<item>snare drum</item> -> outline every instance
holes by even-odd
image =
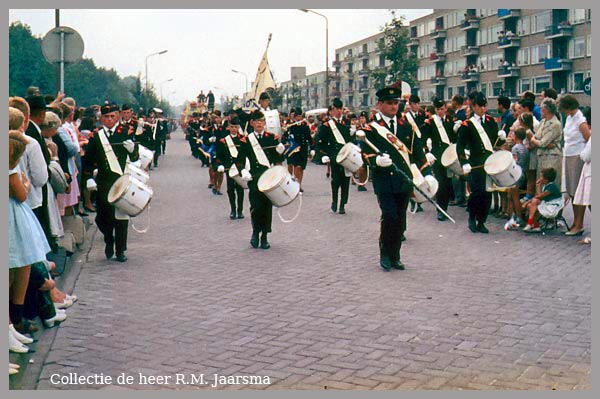
[[[129,174],[135,179],[139,181],[144,184],[148,183],[150,177],[149,174],[134,163],[128,162],[126,165],[124,173]]]
[[[351,143],[346,143],[340,150],[336,158],[336,162],[342,166],[346,170],[352,173],[357,172],[363,165],[363,161],[360,150],[355,144]]]
[[[459,161],[457,152],[456,148],[456,144],[451,144],[442,154],[441,162],[443,166],[455,174],[463,177],[464,173],[462,167]]]
[[[517,184],[523,173],[521,168],[514,159],[511,151],[501,150],[495,152],[488,157],[484,165],[484,168],[486,172],[498,188],[507,188],[515,186]]]
[[[241,177],[237,167],[234,163],[229,170],[229,177],[233,179],[236,183],[244,189],[248,189],[248,183],[244,180]]]
[[[154,158],[154,151],[151,150],[141,145],[139,145],[139,160],[141,164],[142,169],[147,170]]]
[[[410,168],[413,176],[413,183],[420,189],[427,194],[430,198],[434,198],[437,192],[438,187],[431,187],[426,180],[419,169],[416,164],[411,164]],[[414,200],[418,203],[423,203],[429,200],[422,194],[417,190],[415,188],[413,191]]]
[[[152,189],[146,185],[138,181],[128,174],[124,174],[115,181],[108,194],[108,202],[113,205],[121,211],[129,216],[134,217],[140,214],[148,205],[153,195]]]
[[[294,180],[286,168],[280,165],[276,165],[264,172],[258,180],[258,190],[262,192],[267,196],[274,206],[278,207],[282,207],[292,202],[298,195],[300,191],[300,185],[298,181]]]

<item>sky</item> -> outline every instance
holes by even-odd
[[[70,27],[79,32],[85,43],[84,57],[93,59],[97,66],[115,69],[121,77],[140,74],[144,78],[146,56],[167,49],[166,54],[149,57],[148,62],[149,81],[173,105],[178,105],[197,96],[202,88],[206,94],[211,88],[218,99],[220,95],[240,95],[244,92],[245,76],[231,71],[234,69],[247,74],[249,86],[254,78],[267,44],[269,33],[273,33],[267,57],[277,83],[289,80],[291,66],[306,66],[307,74],[323,71],[325,66],[325,20],[321,16],[292,9],[237,10],[81,10],[63,9],[61,13],[61,25]],[[380,32],[381,28],[391,17],[389,9],[355,10],[314,10],[327,16],[329,22],[329,66],[335,57],[335,49]],[[30,26],[33,34],[42,37],[55,26],[54,9],[40,10],[9,10],[9,22],[20,21]],[[430,13],[430,9],[396,10],[409,21]]]

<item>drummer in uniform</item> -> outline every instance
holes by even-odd
[[[310,148],[311,137],[310,132],[310,128],[306,120],[304,120],[302,110],[300,107],[295,107],[293,111],[294,115],[294,119],[291,123],[296,123],[288,128],[286,132],[283,135],[282,142],[285,144],[294,144],[298,146],[287,153],[288,171],[302,184],[304,170],[306,169]],[[299,191],[303,192],[302,187]]]
[[[200,155],[198,149],[198,145],[197,140],[199,137],[200,124],[199,119],[199,115],[197,112],[193,112],[191,118],[187,124],[187,129],[186,127],[188,141],[190,146],[191,153],[194,158],[199,159]]]
[[[265,131],[266,121],[262,111],[256,109],[251,116],[251,123],[254,131],[241,141],[238,165],[245,165],[248,158],[250,165],[250,170],[242,169],[240,174],[243,179],[248,182],[252,224],[253,231],[250,243],[253,248],[258,248],[260,234],[260,248],[269,250],[270,246],[266,235],[271,232],[272,216],[272,204],[268,197],[258,189],[258,182],[262,174],[274,164],[281,163],[283,159],[282,155],[285,150],[285,146],[279,142],[279,137],[272,133]]]
[[[471,193],[467,204],[469,215],[468,227],[472,233],[480,232],[485,234],[489,232],[485,224],[491,204],[492,194],[486,190],[488,177],[484,169],[485,160],[494,152],[494,147],[498,138],[498,126],[491,116],[487,114],[487,99],[482,93],[478,92],[472,95],[472,105],[473,115],[462,123],[458,130],[457,147],[457,154],[464,172],[469,178]],[[471,149],[468,160],[465,154],[465,148]]]
[[[456,143],[456,135],[453,129],[454,125],[454,121],[447,116],[447,107],[445,101],[441,99],[435,98],[432,101],[435,112],[422,126],[423,142],[425,142],[430,138],[432,147],[430,152],[425,154],[432,168],[435,176],[439,184],[436,199],[442,209],[447,210],[452,190],[452,179],[448,175],[448,171],[441,163],[443,153],[452,143]],[[438,211],[437,218],[440,222],[447,219],[445,215]]]
[[[258,106],[259,106],[259,110],[263,111],[269,111],[271,110],[270,105],[270,97],[268,93],[264,92],[260,94]]]
[[[368,164],[366,159],[363,153],[363,159],[364,161],[363,166],[360,167],[357,173],[358,177],[358,181],[361,183],[367,183],[368,174],[367,173]],[[360,130],[364,129],[367,126],[368,122],[369,115],[367,111],[362,111],[359,115],[357,128]],[[358,191],[367,191],[366,184],[358,184]],[[360,149],[363,149],[365,143],[359,142]]]
[[[127,104],[123,104],[121,107],[121,124],[124,124],[129,125],[133,127],[134,133],[137,129],[138,123],[138,120],[133,117],[133,111],[131,107]]]
[[[90,170],[86,173],[93,173],[93,169],[99,169],[94,182],[91,178],[87,183],[88,188],[97,187],[98,192],[97,199],[97,207],[96,224],[104,236],[105,246],[105,257],[110,260],[116,252],[116,260],[120,262],[127,262],[125,254],[127,247],[128,217],[121,212],[108,202],[108,194],[114,182],[123,174],[128,158],[135,162],[139,158],[138,145],[133,142],[133,130],[130,126],[119,123],[119,108],[115,105],[105,105],[101,107],[100,127],[95,135],[91,138],[87,147],[85,156],[87,160],[86,164]]]
[[[330,113],[331,118],[321,126],[321,130],[319,134],[320,142],[320,151],[327,153],[322,158],[322,163],[331,165],[331,179],[332,201],[331,209],[334,213],[338,211],[338,194],[341,189],[341,198],[339,202],[339,214],[345,214],[345,206],[348,202],[348,198],[350,181],[350,176],[346,176],[346,172],[344,168],[336,162],[337,155],[343,145],[351,141],[350,126],[349,121],[342,116],[343,112],[343,103],[339,98],[335,98],[332,103]]]
[[[227,128],[229,134],[219,140],[217,144],[216,155],[217,172],[224,173],[229,170],[234,166],[239,172],[244,166],[236,163],[240,151],[240,147],[244,139],[239,134],[241,121],[236,116],[229,121]],[[230,219],[244,219],[243,213],[244,189],[232,178],[226,172],[227,187],[227,191],[230,207]]]
[[[410,164],[414,163],[425,177],[425,181],[431,186],[438,184],[433,177],[428,162],[422,149],[422,143],[420,139],[413,136],[412,128],[408,123],[397,116],[401,91],[399,87],[390,86],[379,90],[376,94],[378,99],[377,106],[378,112],[375,116],[375,120],[363,129],[367,139],[379,149],[379,155],[368,145],[364,145],[364,152],[373,171],[373,185],[381,211],[381,222],[379,243],[380,253],[380,266],[385,272],[394,269],[405,270],[400,258],[400,252],[403,234],[406,229],[406,213],[410,197],[413,191],[412,181],[408,181],[401,171],[412,180],[412,175]]]
[[[425,112],[421,108],[419,95],[412,95],[408,96],[408,106],[405,110],[403,115],[406,120],[412,126],[413,132],[421,141],[425,145],[426,141],[422,139],[422,133],[420,128],[423,124],[427,118]],[[423,212],[423,208],[420,204],[416,204],[416,212]]]
[[[219,164],[217,161],[217,142],[228,135],[228,131],[222,127],[222,123],[221,112],[217,109],[212,115],[211,125],[208,128],[208,134],[210,146],[209,152],[211,159],[209,172],[212,172],[212,180],[213,185],[212,190],[213,194],[218,195],[222,195],[221,190],[223,179],[223,172],[219,170]]]

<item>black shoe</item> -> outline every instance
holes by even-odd
[[[250,242],[250,243],[253,248],[258,248],[259,244],[259,236],[258,232],[253,232]]]
[[[401,242],[402,242],[406,241],[406,237],[405,234],[402,234],[401,238]]]
[[[368,191],[366,187],[364,186],[358,186],[358,191],[360,192],[364,192]]]
[[[337,205],[336,203],[332,203],[331,208],[332,212],[335,213],[337,212]]]
[[[237,214],[237,219],[244,219],[244,216],[242,212],[240,210]]]
[[[398,259],[395,259],[391,261],[391,266],[393,269],[400,270],[405,270],[405,267],[402,262]]]
[[[420,212],[424,212],[423,208],[422,208],[421,204],[417,204],[417,208],[416,212],[418,213]]]
[[[381,255],[380,258],[380,265],[383,270],[387,272],[391,270],[391,262],[389,257],[387,256]]]
[[[223,195],[220,191],[216,190],[216,195]]]
[[[232,220],[236,219],[236,215],[235,211],[232,211],[230,214],[230,219]]]
[[[96,210],[94,209],[89,208],[85,206],[84,205],[84,209],[88,212],[92,213],[96,213]]]
[[[304,192],[304,191],[301,187],[299,191],[302,193]]]
[[[212,184],[208,184],[208,188],[210,189],[214,187],[213,186]]]
[[[444,221],[448,218],[445,215],[440,212],[438,212],[437,216],[437,220],[440,221]]]
[[[260,244],[261,249],[265,249],[265,250],[270,248],[270,245],[267,239],[267,234],[265,233],[263,233],[261,237]]]
[[[468,225],[468,227],[471,232],[475,233],[477,232],[477,228],[475,219],[469,218]]]
[[[212,194],[215,195],[217,194],[217,192],[216,188],[213,187],[212,190]]]
[[[479,232],[484,234],[488,234],[489,232],[489,231],[483,222],[481,222],[477,224],[476,229]]]
[[[106,244],[105,249],[105,255],[108,261],[109,260],[114,256],[114,253],[113,244]]]
[[[116,255],[116,260],[119,262],[123,263],[127,261],[128,259],[125,255],[124,253],[121,253]]]
[[[343,214],[347,213],[345,211],[345,207],[342,205],[339,210],[339,214]]]

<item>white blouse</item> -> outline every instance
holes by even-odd
[[[580,130],[580,126],[582,123],[586,123],[586,119],[581,111],[579,110],[572,116],[567,116],[566,123],[564,129],[564,156],[578,156],[583,150],[585,148],[586,142]]]

